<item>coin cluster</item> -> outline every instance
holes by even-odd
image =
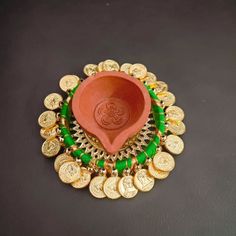
[[[97,161],[94,157],[89,158],[88,154],[82,151],[77,149],[71,137],[67,137],[67,131],[60,127],[69,127],[63,113],[59,111],[63,109],[63,97],[57,93],[50,93],[44,100],[44,104],[47,110],[42,113],[38,118],[38,122],[41,127],[40,132],[41,137],[45,139],[41,149],[45,157],[50,158],[56,156],[54,163],[54,168],[62,182],[68,184],[77,189],[80,189],[89,186],[90,193],[97,198],[102,198],[117,199],[121,197],[128,198],[132,198],[136,196],[138,192],[148,192],[154,187],[155,179],[159,181],[168,177],[175,167],[175,156],[181,154],[184,148],[184,142],[179,136],[183,134],[187,130],[183,122],[184,116],[184,111],[179,107],[174,104],[176,99],[173,93],[169,92],[167,84],[159,79],[156,75],[148,71],[146,67],[142,64],[138,63],[133,64],[129,63],[125,63],[120,66],[116,61],[109,59],[96,64],[87,64],[84,68],[84,74],[89,77],[101,72],[108,71],[118,71],[129,75],[136,79],[140,80],[148,88],[153,103],[160,108],[159,113],[165,115],[165,121],[159,121],[164,123],[165,129],[160,130],[156,129],[156,138],[159,142],[153,142],[155,150],[151,158],[145,150],[141,150],[145,160],[140,164],[135,157],[128,159],[124,159],[122,163],[126,163],[121,173],[114,163],[110,163],[102,159]],[[75,75],[65,75],[60,79],[59,86],[68,96],[64,101],[68,107],[73,97],[73,93],[82,81],[82,79]],[[67,147],[70,142],[70,148]],[[75,153],[79,155],[72,155]]]

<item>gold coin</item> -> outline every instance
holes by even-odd
[[[97,67],[98,71],[98,72],[102,72],[103,70],[103,63],[105,62],[100,62],[98,65],[98,69]]]
[[[97,176],[93,178],[90,183],[89,188],[90,192],[94,197],[99,198],[105,198],[106,196],[104,192],[103,191],[103,185],[106,179],[106,177],[104,176]]]
[[[64,165],[63,163],[59,169],[59,178],[60,178],[62,182],[67,183],[71,183],[75,181],[80,178],[81,172],[80,167],[78,163],[74,161],[69,161],[71,162],[65,162]]]
[[[184,144],[183,140],[179,137],[175,135],[168,135],[165,141],[165,148],[170,152],[173,154],[177,155],[181,153],[184,149]]]
[[[169,172],[165,171],[161,171],[161,170],[155,168],[152,162],[150,162],[148,166],[148,170],[151,176],[152,176],[157,179],[164,179],[168,177],[169,176]]]
[[[125,176],[121,178],[118,184],[118,189],[120,194],[125,198],[131,198],[135,197],[138,192],[138,190],[134,185],[133,180],[133,176],[129,175],[130,176]]]
[[[165,106],[170,106],[174,104],[175,102],[175,98],[174,94],[173,94],[170,92],[165,91],[163,92],[157,94],[159,95],[157,95],[160,100],[162,101],[164,106],[167,107]]]
[[[147,69],[143,64],[139,64],[138,63],[134,64],[131,66],[129,71],[132,76],[136,78],[141,79],[145,78],[147,74]]]
[[[147,72],[147,74],[145,78],[142,80],[148,83],[150,83],[157,82],[157,78],[155,74],[151,72]]]
[[[181,135],[185,133],[186,129],[185,124],[181,121],[173,121],[169,120],[168,123],[168,130],[172,133],[176,135]]]
[[[54,168],[57,173],[62,165],[63,164],[66,162],[73,161],[73,157],[72,157],[69,155],[65,153],[61,153],[63,154],[58,155],[55,160],[54,163]]]
[[[61,103],[63,100],[62,96],[60,94],[56,93],[52,93],[48,95],[44,100],[44,104],[46,108],[50,110],[54,110],[59,108]]]
[[[128,63],[125,63],[121,65],[120,70],[121,71],[127,73],[125,74],[129,74],[129,70],[132,64]]]
[[[94,64],[88,64],[86,65],[85,66],[83,72],[84,70],[84,72],[87,76],[91,76],[95,75],[98,71],[98,66]]]
[[[168,86],[165,82],[161,81],[157,81],[156,84],[156,88],[155,86],[154,91],[156,94],[167,91],[168,90]]]
[[[155,76],[156,75],[150,72],[147,72],[147,75],[143,80],[145,83],[147,85],[151,88],[153,89],[157,87],[157,77]]]
[[[57,136],[58,125],[54,125],[53,127],[49,128],[41,128],[40,130],[40,134],[42,138],[47,139],[52,138]]]
[[[108,198],[113,199],[118,199],[121,195],[118,190],[118,182],[120,181],[120,177],[116,176],[112,176],[108,178],[107,178],[105,182],[104,181],[103,190],[104,192]]]
[[[166,114],[168,119],[173,120],[177,120],[182,121],[184,118],[184,112],[180,107],[176,106],[172,106],[168,107],[165,111]]]
[[[46,128],[50,128],[54,126],[57,120],[56,115],[57,114],[53,111],[46,111],[44,112],[40,115],[38,119],[38,123],[41,127]]]
[[[153,160],[153,164],[155,168],[163,171],[167,171],[168,172],[173,170],[175,166],[175,161],[173,157],[168,153],[166,152],[159,152],[154,156]]]
[[[141,170],[137,171],[134,177],[134,183],[135,185],[140,191],[145,192],[149,191],[153,188],[155,181],[153,177],[149,175],[148,171],[145,169],[139,169]]]
[[[74,182],[71,183],[71,184],[73,187],[78,189],[86,187],[90,182],[91,178],[91,174],[88,170],[87,168],[83,167],[81,167],[81,175],[79,179]]]
[[[79,83],[80,80],[78,76],[74,75],[67,75],[63,76],[60,80],[59,85],[62,90],[66,92],[66,91],[71,90],[76,87]]]
[[[45,140],[43,144],[42,145],[42,146],[41,150],[43,154],[47,157],[52,157],[58,154],[60,150],[61,146],[59,140],[56,138],[51,138],[53,139],[49,139]]]
[[[109,60],[105,60],[103,63],[103,70],[106,71],[119,71],[119,65],[116,61],[108,59]]]

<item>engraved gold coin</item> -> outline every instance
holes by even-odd
[[[58,109],[59,108],[61,103],[63,100],[62,96],[60,94],[56,93],[52,93],[47,96],[46,97],[44,100],[44,105],[47,109],[52,110]]]
[[[135,185],[140,191],[145,192],[150,191],[153,187],[155,182],[154,178],[150,175],[149,176],[148,170],[144,169],[139,169],[141,170],[137,171],[134,177],[134,183]]]
[[[41,150],[43,154],[47,157],[52,157],[58,154],[60,150],[61,146],[59,140],[56,138],[51,138],[53,139],[49,139],[45,140],[43,144],[42,145],[42,146]]]
[[[122,196],[121,195],[118,190],[118,182],[120,181],[120,177],[116,176],[112,176],[108,178],[107,179],[104,183],[103,188],[103,190],[107,197],[111,199],[117,199]]]
[[[71,183],[71,184],[73,187],[78,189],[86,187],[90,182],[91,178],[91,174],[85,167],[81,167],[81,174],[79,178],[79,179],[74,182]]]
[[[157,81],[157,78],[155,74],[151,72],[147,72],[147,80],[155,82],[153,81]]]
[[[53,127],[49,128],[41,128],[40,130],[40,134],[42,138],[47,139],[52,138],[57,136],[58,125],[54,125]]]
[[[155,86],[154,91],[156,94],[167,91],[168,90],[168,86],[165,82],[161,81],[157,81],[156,84],[156,88]]]
[[[59,169],[59,177],[61,180],[63,182],[68,184],[73,182],[80,178],[81,172],[80,167],[78,163],[74,161],[69,161],[71,162],[65,162],[64,165],[63,163]]]
[[[165,106],[170,106],[174,104],[175,102],[175,98],[174,94],[173,94],[170,92],[165,91],[163,92],[157,94],[159,95],[157,95],[160,100],[162,101],[164,106],[167,107]]]
[[[56,121],[57,121],[56,114],[54,111],[46,111],[44,112],[40,115],[38,119],[38,123],[41,127],[46,128],[50,128],[55,125]]]
[[[125,176],[121,178],[118,184],[118,189],[120,194],[125,198],[131,198],[135,197],[138,192],[138,189],[134,186],[133,177],[133,176],[128,175],[130,176]]]
[[[107,60],[103,62],[103,70],[106,71],[119,71],[119,65],[116,61],[108,59],[109,60]]]
[[[54,168],[56,172],[58,172],[60,168],[65,162],[69,162],[73,161],[73,157],[72,157],[69,155],[65,153],[58,155],[55,160],[54,163]]]
[[[167,171],[168,172],[173,170],[175,166],[175,161],[174,159],[169,153],[165,152],[160,152],[156,154],[153,159],[153,164],[155,168],[163,171]]]
[[[106,177],[104,176],[97,176],[93,178],[90,183],[89,188],[90,191],[93,196],[97,198],[105,198],[106,196],[104,192],[103,191],[103,185],[106,179]]]
[[[177,155],[181,153],[184,149],[184,144],[183,140],[179,137],[175,135],[168,135],[165,141],[165,148],[171,153]]]
[[[157,179],[164,179],[168,177],[169,176],[169,172],[165,171],[161,171],[161,170],[155,168],[152,162],[150,162],[148,166],[148,170],[151,176],[152,176]]]
[[[105,62],[101,62],[99,63],[97,68],[98,72],[102,72],[103,70],[103,63]]]
[[[87,66],[86,64],[83,70],[84,72],[87,76],[92,76],[96,74],[98,71],[98,66],[94,64],[87,64]]]
[[[182,121],[172,120],[174,121],[169,120],[167,123],[168,123],[168,130],[173,134],[177,135],[181,135],[185,133],[186,129],[185,125]]]
[[[131,66],[129,71],[132,76],[136,78],[141,79],[145,78],[147,74],[147,68],[142,64],[137,63],[135,64],[134,64]]]
[[[66,92],[66,91],[71,90],[76,87],[79,83],[80,80],[78,76],[74,75],[67,75],[63,76],[60,80],[59,85],[62,90]]]
[[[146,77],[140,80],[145,81],[146,84],[149,85],[152,83],[153,83],[157,82],[157,78],[155,74],[151,72],[147,72]]]
[[[176,106],[172,106],[168,107],[165,111],[167,118],[168,119],[173,120],[177,120],[182,121],[184,118],[184,112],[180,107]]]
[[[129,74],[129,70],[132,64],[128,63],[125,63],[121,65],[120,70],[121,71],[127,73],[125,74]]]

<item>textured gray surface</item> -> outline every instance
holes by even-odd
[[[4,236],[13,235],[109,235],[194,235],[209,236],[236,235],[236,150],[235,106],[236,70],[236,1],[195,1],[191,0],[181,1],[90,1],[86,1],[40,1],[1,1],[0,9],[1,47],[0,53],[1,59],[0,73],[1,91],[1,153],[0,176],[1,181],[0,196],[0,234]],[[149,70],[159,75],[160,79],[168,83],[171,91],[176,95],[178,105],[184,108],[186,115],[187,132],[184,138],[186,146],[185,152],[176,159],[176,169],[167,180],[157,183],[151,192],[138,195],[135,199],[114,201],[104,200],[97,200],[91,197],[87,190],[77,191],[66,185],[61,183],[53,169],[53,161],[44,159],[40,152],[42,140],[38,133],[37,117],[43,110],[42,100],[49,92],[58,91],[58,80],[62,75],[73,73],[80,74],[85,63],[95,63],[108,58],[113,58],[120,62],[140,62],[148,66]]]

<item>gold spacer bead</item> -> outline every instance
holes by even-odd
[[[77,150],[78,150],[78,149],[77,145],[73,144],[75,145],[70,146],[70,150],[73,152]]]
[[[158,106],[162,108],[164,108],[164,103],[163,105],[162,101],[156,99],[152,99],[151,102],[153,104]]]
[[[155,131],[157,136],[161,139],[161,137],[164,135],[159,131],[161,130],[156,129]]]
[[[131,170],[134,170],[136,165],[138,164],[136,157],[132,157],[131,162]]]
[[[67,126],[67,122],[65,118],[61,117],[60,120],[60,124],[66,126]]]
[[[69,96],[66,98],[66,102],[69,104],[72,98]]]
[[[110,174],[112,174],[112,173],[114,166],[114,162],[113,162],[106,160],[104,164],[104,167],[106,171]]]

